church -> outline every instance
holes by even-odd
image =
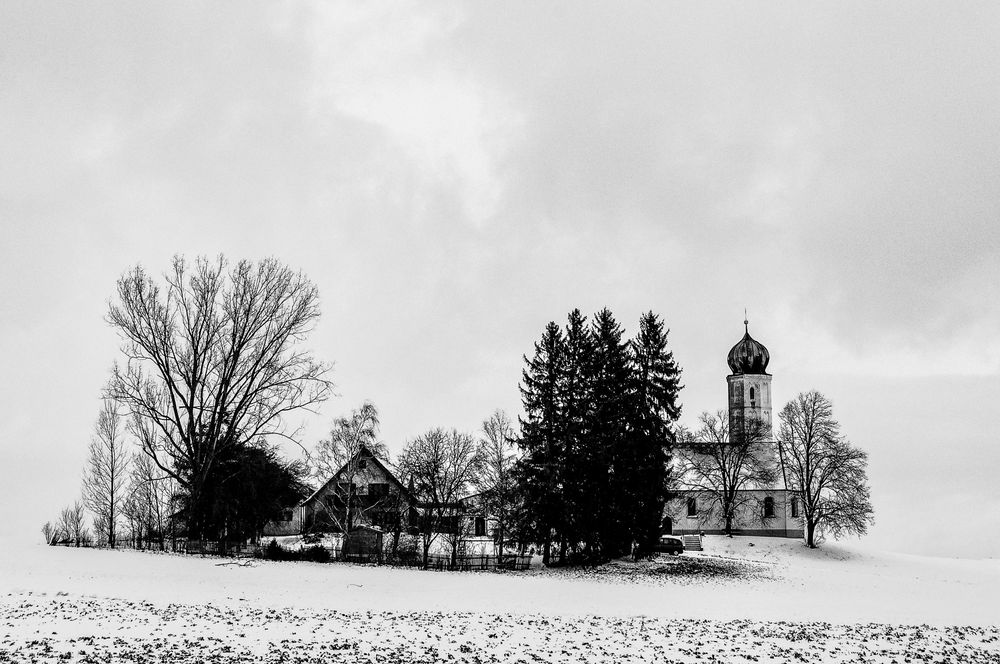
[[[746,319],[745,334],[730,350],[727,359],[731,374],[727,376],[728,398],[728,423],[722,423],[720,440],[687,446],[675,468],[680,475],[678,495],[666,506],[663,533],[680,534],[725,534],[725,520],[721,508],[724,492],[729,491],[733,505],[732,533],[742,535],[802,538],[803,522],[798,498],[788,487],[772,425],[771,376],[767,371],[770,356],[766,346],[751,337]],[[756,457],[748,464],[740,460],[740,449],[750,451]],[[746,478],[736,482],[719,480],[724,476],[733,476],[741,470]],[[756,476],[747,471],[749,467],[766,468],[770,471]]]

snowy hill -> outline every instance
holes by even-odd
[[[150,638],[154,635],[199,636],[222,648],[232,638],[256,658],[289,633],[311,647],[345,638],[372,651],[422,642],[426,634],[451,635],[454,653],[474,637],[488,640],[490,623],[522,646],[508,654],[533,651],[531,644],[558,637],[564,648],[581,647],[579,639],[602,639],[608,649],[605,659],[591,653],[594,662],[684,653],[679,649],[714,643],[746,652],[765,631],[772,648],[792,648],[794,629],[806,629],[830,647],[835,641],[845,654],[856,652],[878,631],[890,654],[955,639],[953,625],[983,626],[964,635],[964,653],[997,652],[1000,585],[1000,564],[993,560],[974,561],[899,555],[866,550],[862,545],[829,544],[811,551],[795,540],[707,537],[704,552],[650,562],[616,562],[595,570],[534,570],[523,573],[452,573],[336,564],[252,562],[244,567],[217,559],[123,551],[74,549],[7,542],[0,548],[0,610],[7,632],[0,654],[25,647],[37,633],[53,634],[53,654],[72,639]],[[887,636],[885,626],[925,625]],[[647,629],[661,630],[659,638],[646,633]],[[801,643],[804,653],[817,644]]]
[[[435,573],[416,570],[348,565],[254,561],[250,566],[220,565],[220,559],[120,551],[78,549],[9,543],[0,550],[0,591],[4,593],[39,592],[119,598],[149,602],[206,603],[248,602],[275,607],[291,606],[314,609],[482,611],[741,619],[808,620],[929,624],[1000,624],[1000,561],[933,558],[869,551],[860,544],[827,544],[811,551],[796,540],[707,536],[704,552],[685,554],[693,559],[741,561],[750,564],[744,576],[678,576],[643,573],[643,564],[615,563],[604,573],[574,570],[538,570],[525,574]]]

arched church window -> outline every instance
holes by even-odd
[[[755,388],[751,385],[749,392],[750,405],[753,407],[755,406]]]
[[[765,518],[772,518],[775,516],[774,503],[774,498],[769,496],[764,498],[763,510]]]
[[[697,515],[697,505],[695,497],[688,497],[687,502],[687,517],[693,517]]]

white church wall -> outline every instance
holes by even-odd
[[[791,515],[791,494],[784,490],[749,490],[741,492],[740,500],[741,504],[736,513],[733,525],[734,534],[801,538],[804,532],[802,519]],[[701,491],[683,492],[667,504],[665,515],[671,518],[673,534],[723,534],[725,527],[718,502],[709,492]],[[773,516],[764,517],[764,504],[767,496],[773,499]],[[695,499],[695,514],[688,515],[688,498]]]

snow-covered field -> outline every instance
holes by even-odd
[[[920,557],[867,551],[862,545],[831,545],[812,551],[793,541],[708,537],[705,553],[641,563],[618,562],[593,570],[535,570],[519,573],[451,573],[335,564],[251,562],[244,566],[217,559],[134,552],[73,549],[0,541],[0,661],[164,661],[271,662],[384,661],[393,662],[854,661],[887,662],[923,661],[1000,662],[1000,562]]]

